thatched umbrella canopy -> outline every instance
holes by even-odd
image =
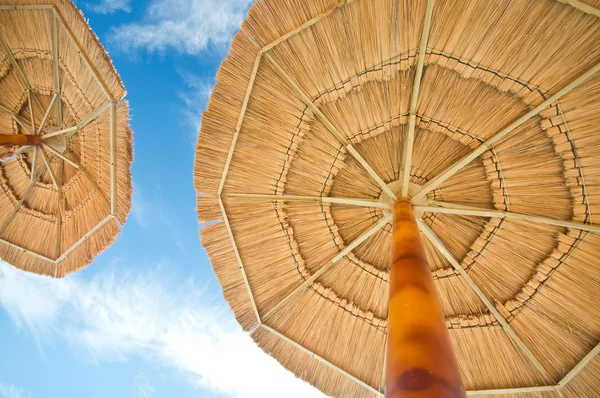
[[[197,146],[195,175],[199,220],[211,223],[201,229],[201,237],[229,303],[241,325],[265,351],[298,376],[330,395],[375,397],[384,394],[391,236],[391,208],[395,199],[408,198],[418,217],[424,248],[467,394],[522,397],[597,396],[600,388],[600,223],[600,104],[600,0],[435,0],[302,0],[286,1],[264,0],[253,4],[223,63],[203,121]]]
[[[0,133],[3,146],[0,153],[4,160],[0,165],[0,259],[29,272],[59,277],[83,268],[114,241],[130,210],[132,191],[130,169],[132,158],[132,133],[129,127],[128,104],[122,100],[126,93],[122,83],[107,54],[77,8],[69,0],[0,0]]]

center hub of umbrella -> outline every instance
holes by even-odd
[[[415,200],[411,199],[414,195],[421,191],[422,186],[413,182],[409,183],[408,198],[413,205],[426,205],[428,201],[426,197],[417,199]],[[391,213],[391,210],[394,204],[394,199],[387,194],[386,192],[382,192],[380,196],[379,201],[389,205],[389,209],[383,209],[384,215],[387,215]],[[401,180],[397,180],[386,184],[396,195],[399,199],[401,196]],[[414,210],[416,217],[420,217],[423,213],[417,207]]]
[[[48,138],[43,140],[43,144],[51,146],[54,149],[61,153],[65,152],[68,146],[68,140],[65,134],[61,134],[56,136]],[[48,134],[61,130],[56,126],[50,126],[48,129]]]

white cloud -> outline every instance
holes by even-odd
[[[152,0],[142,21],[123,25],[114,28],[109,40],[113,45],[125,51],[144,49],[150,52],[163,52],[170,48],[182,53],[197,54],[204,50],[210,45],[220,48],[227,46],[246,15],[246,11],[252,1],[248,0]]]
[[[11,384],[7,384],[1,381],[0,382],[0,398],[22,398],[24,397],[23,390],[18,388]]]
[[[183,117],[186,124],[193,127],[191,141],[194,148],[198,137],[198,131],[201,124],[202,113],[207,105],[215,83],[214,79],[203,78],[197,75],[180,71],[179,74],[182,78],[186,86],[185,90],[178,93],[179,98],[183,103]]]
[[[254,343],[248,334],[244,333],[222,305],[217,305],[194,280],[183,280],[166,275],[164,271],[147,272],[133,275],[120,268],[102,273],[88,281],[73,276],[58,280],[24,273],[4,263],[0,263],[0,304],[17,326],[44,340],[50,334],[59,336],[94,361],[125,361],[137,357],[177,369],[200,386],[233,397],[279,397],[284,390],[286,397],[322,397],[319,392],[284,369],[272,358],[263,353]]]
[[[155,389],[151,382],[148,379],[143,372],[138,372],[134,377],[134,389],[133,393],[131,397],[134,398],[150,398],[154,396]]]
[[[90,11],[101,14],[111,14],[117,11],[131,12],[131,0],[102,0],[99,2],[87,3],[87,7]]]

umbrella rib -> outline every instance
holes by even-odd
[[[221,197],[218,195],[218,201],[226,228],[229,236],[234,254],[238,262],[243,279],[251,302],[258,324],[261,324],[262,322],[260,315],[258,311],[254,297],[251,289],[249,283],[242,260],[240,256],[230,223],[229,222],[223,202]]]
[[[487,390],[475,390],[467,391],[467,395],[471,396],[488,395],[498,395],[511,394],[535,392],[542,392],[546,391],[551,392],[558,392],[563,388],[587,366],[600,352],[600,343],[598,343],[581,361],[572,368],[570,372],[566,375],[555,385],[524,387]]]
[[[400,171],[401,191],[401,197],[408,197],[408,192],[410,175],[412,160],[415,131],[416,117],[416,110],[423,70],[424,68],[424,60],[431,24],[434,0],[428,0],[425,14],[423,22],[423,29],[418,52],[419,52],[418,60],[412,89],[409,112],[409,120],[407,137],[404,143],[402,162]]]
[[[30,197],[33,192],[33,187],[34,189],[37,179],[33,179],[35,180],[31,181],[27,189],[9,216],[5,221],[0,229],[0,238],[9,226],[9,225],[14,219],[18,213],[19,210],[26,200]]]
[[[15,114],[10,110],[4,106],[0,105],[0,111],[2,111],[8,114],[26,131],[31,135],[32,134],[30,130],[26,127],[24,126],[28,123],[31,123],[34,128],[35,126],[34,122],[29,122],[24,119],[20,116],[16,114]]]
[[[0,242],[5,244],[21,252],[24,252],[34,256],[43,260],[48,261],[55,264],[55,260],[52,259],[40,254],[27,249],[21,247],[11,242],[4,239],[0,238]]]
[[[437,235],[420,217],[417,221],[420,229],[423,233],[437,249],[451,264],[459,273],[469,285],[504,329],[508,336],[512,339],[515,344],[545,378],[552,380],[551,376],[531,351],[516,333],[504,317],[500,313],[479,287],[460,265],[452,253],[446,247]]]
[[[313,196],[291,195],[258,194],[234,193],[224,193],[221,197],[230,198],[241,198],[253,200],[278,201],[287,202],[313,202],[339,204],[346,205],[368,207],[374,207],[384,209],[389,209],[390,205],[375,199],[365,199],[341,197]]]
[[[375,224],[369,228],[358,237],[350,243],[341,251],[300,285],[281,300],[263,317],[266,319],[298,294],[302,292],[309,287],[321,276],[332,268],[337,262],[348,254],[354,249],[382,228],[391,221],[392,215],[391,214],[382,218]]]
[[[585,72],[547,99],[533,109],[517,119],[498,132],[471,152],[456,162],[441,173],[424,184],[421,190],[413,196],[415,200],[423,197],[429,192],[433,190],[487,150],[493,145],[515,129],[566,94],[580,85],[590,78],[600,70],[600,63],[597,63]]]
[[[31,89],[28,89],[27,92],[28,101],[30,117],[32,130],[31,131],[35,132],[36,130],[35,122],[34,117],[33,107],[32,100],[32,93]]]
[[[561,379],[558,385],[561,388],[565,387],[572,379],[588,365],[588,363],[592,361],[600,351],[600,342],[570,371],[570,372]]]
[[[12,118],[25,130],[27,134],[32,135],[32,132],[26,127],[25,123],[22,122],[21,118],[18,118],[17,115],[13,114],[11,114]]]
[[[595,8],[580,1],[576,0],[556,0],[562,3],[566,4],[572,7],[576,8],[585,13],[596,16],[596,17],[600,17],[600,9]]]
[[[536,392],[557,392],[557,386],[547,385],[545,386],[522,387],[501,389],[481,390],[471,390],[466,392],[468,396],[493,395],[519,394],[521,394]]]
[[[41,140],[43,140],[63,134],[67,134],[68,139],[80,130],[84,128],[101,114],[109,108],[113,102],[109,100],[101,105],[96,109],[91,112],[75,126],[67,128],[43,135]]]
[[[91,237],[98,231],[106,224],[110,221],[115,219],[113,215],[109,215],[105,218],[91,230],[81,238],[73,245],[54,261],[57,265],[62,261],[75,250],[86,241]]]
[[[111,203],[104,193],[99,187],[97,183],[92,177],[88,170],[84,167],[76,163],[75,167],[82,172],[85,177],[91,183],[93,188],[97,191],[104,202],[109,208],[111,207]],[[69,150],[67,151],[73,155],[75,155]]]
[[[110,108],[110,176],[110,189],[111,193],[110,202],[111,214],[116,216],[117,210],[117,186],[116,161],[117,157],[116,152],[116,134],[117,130],[116,119],[116,104],[111,101]]]
[[[285,341],[300,350],[332,369],[338,372],[349,379],[353,381],[372,392],[380,396],[382,395],[380,391],[374,388],[360,379],[354,376],[308,349],[307,348],[265,324],[259,325],[274,335]]]
[[[32,88],[19,64],[17,62],[12,51],[8,46],[8,45],[2,36],[0,34],[0,45],[9,59],[11,64],[13,65],[21,82],[27,90],[32,91]],[[43,114],[44,112],[43,108],[38,98],[34,96],[36,106],[38,107],[40,112]]]
[[[57,230],[56,253],[56,257],[59,258],[61,254],[61,243],[62,227],[63,205],[63,201],[62,186],[64,178],[64,160],[59,160],[59,170],[57,175],[59,179],[59,186],[57,192],[58,197],[57,210]]]
[[[45,124],[50,113],[57,98],[57,94],[54,94],[50,103],[47,109],[44,114],[43,118],[38,127],[37,134],[40,134]]]
[[[46,167],[47,170],[53,182],[55,189],[59,190],[58,189],[58,185],[56,176],[52,170],[50,166],[50,162],[45,152],[41,147],[40,150],[41,155],[42,153],[42,158]]]
[[[50,5],[0,5],[0,10],[49,10],[54,8],[54,6]]]
[[[245,114],[259,66],[262,58],[262,52],[259,51],[255,61],[246,92],[240,112],[228,154],[222,174],[217,193],[219,196],[222,193],[233,155]]]
[[[37,168],[38,148],[38,146],[35,146],[33,151],[30,178],[31,182],[33,182],[36,180]]]
[[[50,16],[51,20],[52,42],[52,58],[53,80],[54,92],[57,97],[55,104],[55,109],[57,124],[59,128],[63,128],[63,123],[61,103],[60,75],[59,74],[59,53],[58,30],[56,13],[51,11]]]
[[[68,163],[74,167],[78,169],[81,167],[75,162],[69,159],[62,154],[57,150],[51,146],[47,144],[44,144],[44,147],[54,154],[56,156],[62,160]]]
[[[112,95],[110,94],[108,89],[95,68],[93,66],[86,54],[79,43],[75,38],[73,34],[69,28],[64,21],[61,15],[57,11],[53,6],[52,11],[56,19],[62,27],[66,33],[66,35],[74,46],[77,51],[87,67],[105,95],[109,100],[113,100]]]
[[[479,208],[475,207],[437,201],[429,201],[430,205],[415,205],[415,208],[428,212],[434,212],[448,214],[457,214],[462,215],[495,218],[505,218],[526,221],[530,222],[580,230],[597,233],[600,233],[600,225],[592,224],[586,224],[577,222],[558,220],[540,216],[527,215],[519,213],[490,209]]]
[[[334,6],[330,9],[314,17],[308,21],[301,25],[295,29],[289,32],[263,47],[260,51],[265,52],[271,49],[295,35],[305,30],[322,20],[326,18],[344,6],[352,3],[357,0],[343,0]]]
[[[277,72],[288,84],[305,104],[321,121],[326,127],[348,151],[361,165],[373,179],[377,182],[381,189],[393,199],[397,199],[396,195],[387,185],[383,180],[357,151],[352,144],[348,142],[344,136],[331,122],[323,113],[310,99],[302,90],[298,85],[283,69],[266,51],[263,55],[266,60],[270,63]]]

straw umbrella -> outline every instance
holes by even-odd
[[[130,210],[132,193],[130,170],[132,158],[132,133],[128,125],[128,105],[123,100],[125,89],[107,54],[77,8],[68,0],[0,0],[0,140],[2,161],[0,168],[0,256],[4,261],[29,272],[60,277],[86,266],[115,239]]]
[[[599,1],[502,0],[346,0],[256,1],[232,43],[230,55],[223,61],[202,125],[196,151],[195,183],[202,240],[230,305],[242,327],[283,366],[332,396],[457,396],[466,395],[528,397],[597,396],[600,389],[600,305],[600,226],[594,209],[600,209],[600,8]]]

